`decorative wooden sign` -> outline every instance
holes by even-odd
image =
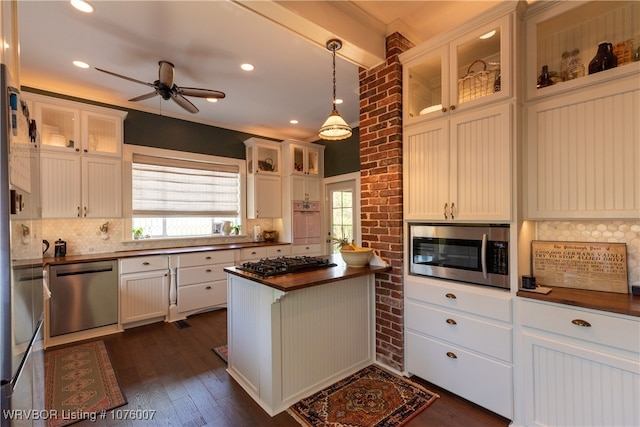
[[[532,271],[538,285],[583,289],[610,292],[629,293],[627,270],[627,261],[626,244],[622,243],[559,242],[547,241],[532,241]]]

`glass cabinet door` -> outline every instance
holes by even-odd
[[[94,153],[120,155],[120,150],[122,137],[121,132],[122,128],[120,124],[121,118],[97,113],[82,112],[83,126],[83,141],[82,148],[84,153]]]
[[[280,162],[280,148],[278,144],[270,145],[262,143],[257,143],[253,142],[249,143],[244,142],[247,144],[247,168],[249,174],[259,173],[264,174],[280,174],[279,166]]]
[[[40,127],[39,131],[41,139],[41,144],[43,148],[50,148],[65,151],[80,151],[79,130],[79,110],[52,105],[44,104],[38,104],[37,111],[37,116],[40,119],[38,124]]]
[[[308,149],[306,158],[307,160],[307,164],[306,168],[307,174],[312,175],[319,175],[319,152],[316,150]]]
[[[448,69],[445,65],[447,58],[447,50],[443,48],[434,51],[426,55],[416,64],[408,68],[408,86],[406,90],[408,95],[408,114],[409,118],[415,118],[432,114],[433,112],[441,113],[444,105],[448,106]]]
[[[509,32],[509,15],[498,21],[480,28],[457,40],[451,44],[450,52],[451,58],[451,69],[450,74],[455,77],[451,83],[451,110],[463,107],[472,103],[474,104],[509,95],[509,70],[504,69],[509,65],[510,40]]]

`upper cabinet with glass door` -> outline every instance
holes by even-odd
[[[291,140],[285,140],[282,145],[285,157],[285,163],[286,167],[290,168],[287,174],[298,175],[308,175],[317,177],[323,175],[323,158],[322,154],[324,149],[322,145]]]
[[[636,0],[627,1],[559,2],[539,2],[532,5],[527,12],[526,21],[526,91],[528,99],[555,94],[613,80],[640,71],[640,3]],[[611,58],[615,54],[615,61],[611,62],[598,60],[603,54]],[[543,67],[548,75],[542,76]]]
[[[404,72],[404,116],[405,124],[410,124],[428,118],[435,118],[465,110],[511,96],[511,62],[513,56],[511,30],[512,15],[504,12],[505,7],[499,9],[453,32],[439,36],[409,50],[401,55]]]
[[[279,142],[252,137],[243,142],[246,147],[247,173],[251,176],[255,174],[270,175],[281,175],[281,146]]]
[[[103,155],[120,157],[123,143],[123,122],[127,112],[98,107],[30,94],[26,94],[25,98],[29,99],[35,109],[36,126],[40,136],[40,142],[43,149],[53,151]]]

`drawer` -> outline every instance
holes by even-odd
[[[226,250],[228,251],[216,251],[196,252],[179,255],[179,267],[189,267],[224,263],[229,266],[234,265],[235,259],[234,251]]]
[[[178,308],[178,312],[185,312],[204,309],[227,303],[227,285],[226,281],[219,281],[221,282],[197,284],[178,288],[177,302]]]
[[[284,245],[282,246],[269,246],[265,249],[267,249],[267,257],[270,258],[276,257],[287,256],[291,255],[291,246],[289,245]]]
[[[407,287],[407,297],[413,299],[433,304],[436,304],[446,309],[453,309],[510,323],[512,322],[512,312],[511,297],[508,292],[492,291],[479,287],[475,292],[473,287],[468,286],[460,287],[437,285],[433,281],[409,280],[406,281]]]
[[[445,311],[412,302],[407,302],[405,315],[407,328],[487,355],[512,363],[512,352],[513,338],[512,328],[491,323],[468,317],[456,312]]]
[[[252,248],[245,248],[240,250],[240,260],[245,261],[259,259],[267,257],[267,247],[254,247]]]
[[[498,362],[448,344],[421,336],[407,331],[407,370],[411,373],[507,418],[513,419],[513,370],[511,365]]]
[[[226,279],[226,273],[223,269],[229,265],[227,264],[216,264],[212,265],[191,267],[186,268],[180,267],[177,273],[177,280],[178,286],[188,285],[198,283],[217,281]]]
[[[121,274],[141,272],[168,269],[169,267],[169,256],[147,256],[145,257],[137,257],[120,259],[120,272]]]
[[[309,244],[305,245],[294,245],[292,249],[292,254],[300,256],[320,256],[322,253],[321,244]]]
[[[621,318],[589,310],[582,310],[556,305],[534,302],[529,300],[521,299],[522,311],[522,324],[525,326],[581,340],[621,349],[640,354],[640,319],[634,320]],[[587,322],[589,326],[582,322]]]

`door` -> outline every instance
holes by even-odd
[[[327,225],[326,254],[339,253],[339,251],[331,237],[342,238],[346,238],[361,243],[359,214],[360,215],[359,173],[355,173],[343,177],[344,180],[337,180],[333,182],[327,183],[325,192],[327,199],[326,208],[328,211],[325,217],[327,220]]]

